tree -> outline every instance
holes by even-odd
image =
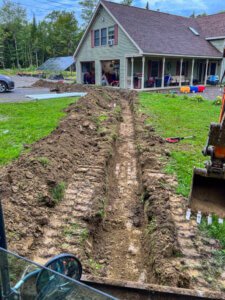
[[[122,4],[130,6],[133,4],[133,0],[122,0],[121,3]]]
[[[146,9],[149,10],[149,2],[147,1],[146,5]]]
[[[78,23],[73,12],[59,11],[53,11],[45,18],[45,22],[47,29],[48,43],[52,46],[49,50],[49,54],[53,56],[66,55],[71,55],[73,54],[78,42],[77,37],[79,33]]]
[[[8,59],[14,61],[18,68],[20,67],[20,55],[22,42],[26,37],[22,33],[24,26],[26,26],[26,10],[21,7],[20,5],[15,3],[10,0],[4,0],[0,12],[0,24],[2,25],[3,33],[4,38],[3,39],[8,51]]]
[[[96,6],[98,2],[98,0],[81,0],[79,3],[81,6],[82,7],[81,16],[84,22],[84,26],[86,26],[89,22]]]

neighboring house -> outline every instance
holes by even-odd
[[[208,75],[217,75],[222,78],[225,67],[224,53],[225,43],[225,13],[218,14],[195,18],[190,18],[128,6],[102,0],[98,5],[92,18],[74,55],[76,61],[77,77],[77,82],[120,86],[122,88],[140,89],[149,88],[163,88],[167,86],[180,86],[186,84],[200,83],[206,84]]]

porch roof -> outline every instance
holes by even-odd
[[[149,10],[139,8],[131,6],[123,5],[104,0],[101,0],[102,4],[106,7],[128,34],[144,53],[153,53],[157,54],[185,56],[216,58],[222,58],[222,54],[206,40],[200,25],[195,18],[190,18]],[[192,27],[199,32],[199,35],[195,35],[188,27]]]

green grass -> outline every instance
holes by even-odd
[[[219,117],[220,106],[216,106],[211,102],[206,100],[199,102],[186,97],[170,95],[147,93],[140,93],[139,96],[141,106],[141,110],[149,115],[147,123],[152,125],[160,136],[165,137],[178,137],[194,135],[196,139],[182,141],[178,144],[171,145],[168,144],[164,147],[171,150],[171,158],[169,163],[166,167],[166,171],[177,175],[178,181],[178,185],[177,192],[185,196],[188,196],[191,184],[193,169],[194,166],[199,167],[204,167],[203,162],[208,159],[203,156],[201,152],[205,145],[207,140],[210,123],[218,121]]]
[[[217,216],[213,216],[213,221],[212,225],[208,225],[207,222],[206,218],[203,218],[201,223],[199,226],[200,228],[207,236],[212,237],[219,240],[224,250],[225,248],[225,221],[223,224],[219,224],[218,222],[218,218]],[[225,252],[224,253],[225,255]]]
[[[62,99],[55,99],[32,102],[24,103],[8,103],[0,104],[0,165],[4,165],[14,159],[18,158],[21,153],[24,149],[24,144],[31,144],[40,139],[50,134],[57,126],[60,120],[65,114],[62,110],[78,99],[74,98],[64,98]]]

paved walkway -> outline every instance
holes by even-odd
[[[218,87],[214,87],[216,86],[212,87],[206,87],[206,90],[202,93],[199,94],[202,95],[205,99],[212,100],[216,100],[217,96],[222,96],[223,94],[223,86],[222,88]],[[196,95],[197,94],[188,94],[188,96],[192,97]]]

